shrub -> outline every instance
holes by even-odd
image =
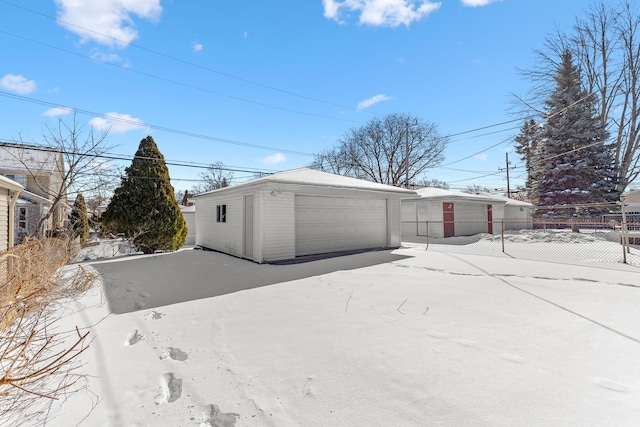
[[[44,239],[26,242],[0,254],[0,425],[20,425],[35,424],[35,417],[43,405],[66,394],[81,388],[82,375],[76,374],[77,358],[88,346],[88,332],[82,332],[77,328],[71,332],[57,332],[53,326],[58,318],[59,304],[63,299],[77,297],[91,286],[97,276],[79,266],[72,269],[63,269],[69,258],[68,239]]]

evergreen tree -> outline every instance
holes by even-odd
[[[145,253],[151,253],[157,250],[177,250],[184,244],[187,232],[186,224],[174,195],[174,189],[170,183],[169,173],[164,158],[151,136],[142,140],[130,167],[126,168],[120,187],[115,190],[114,195],[102,218],[103,225],[109,230],[118,233],[124,233],[127,237],[132,238],[135,244]]]
[[[573,64],[571,54],[567,51],[562,56],[562,61],[555,77],[556,88],[546,102],[547,110],[544,123],[533,160],[532,173],[536,181],[535,185],[538,198],[538,205],[548,207],[538,212],[551,216],[564,216],[593,213],[603,208],[603,203],[609,203],[616,199],[613,165],[613,157],[609,146],[605,144],[607,134],[594,107],[596,99],[594,94],[590,94],[583,90],[578,69]]]
[[[87,212],[87,208],[84,197],[80,192],[76,197],[70,216],[70,226],[74,237],[79,235],[81,243],[85,243],[88,239],[89,235],[89,222]]]
[[[516,144],[515,149],[516,153],[520,154],[520,158],[525,162],[525,166],[527,173],[527,179],[525,185],[527,196],[531,203],[537,204],[538,198],[537,184],[538,180],[535,167],[537,155],[537,150],[540,137],[540,128],[535,120],[531,119],[522,125],[521,133],[515,139]]]

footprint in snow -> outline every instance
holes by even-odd
[[[139,342],[140,341],[145,339],[145,336],[139,333],[138,330],[134,330],[128,334],[127,338],[124,344],[128,346],[133,345]]]
[[[143,315],[144,319],[149,320],[157,320],[166,315],[163,313],[158,312],[154,310],[151,311],[147,312]]]
[[[161,393],[158,400],[156,400],[156,405],[162,402],[166,403],[170,403],[176,401],[181,397],[182,389],[182,380],[175,377],[174,373],[164,373],[160,379],[160,383]]]
[[[164,359],[169,358],[173,360],[180,361],[184,361],[188,358],[188,354],[177,348],[168,347],[164,349],[159,357],[161,360]]]
[[[235,427],[236,420],[239,414],[231,413],[222,413],[216,404],[211,404],[207,405],[203,408],[202,418],[202,422],[200,423],[200,427]]]

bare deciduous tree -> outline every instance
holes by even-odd
[[[595,96],[600,119],[606,129],[615,148],[614,159],[617,172],[617,191],[621,192],[640,175],[640,14],[638,6],[628,1],[622,1],[617,4],[602,1],[592,3],[583,17],[578,19],[570,32],[557,31],[546,38],[542,49],[534,51],[537,66],[521,72],[532,84],[529,95],[517,97],[519,106],[524,108],[526,115],[542,113],[541,103],[548,97],[555,84],[553,78],[560,65],[558,59],[564,51],[570,51],[581,72],[585,90]]]
[[[36,229],[38,233],[42,238],[43,224],[67,202],[67,198],[82,193],[89,197],[93,194],[101,191],[114,183],[112,178],[114,174],[110,165],[104,161],[105,156],[114,147],[108,144],[106,131],[96,135],[92,129],[85,133],[83,126],[79,124],[75,114],[69,123],[60,118],[56,127],[46,126],[46,131],[43,136],[45,145],[28,145],[21,140],[21,145],[5,145],[1,147],[8,151],[24,168],[34,180],[42,195],[51,201],[51,206],[39,220]],[[55,156],[60,156],[62,165],[57,162],[56,179],[42,179],[44,164],[39,164],[26,156],[23,148],[48,152]]]
[[[374,118],[362,127],[351,129],[338,142],[338,146],[316,154],[313,162],[310,167],[323,171],[395,186],[406,185],[407,166],[409,182],[414,181],[428,168],[437,166],[443,159],[443,153],[447,140],[445,136],[440,135],[436,125],[407,114],[390,114],[382,118]]]
[[[423,178],[416,183],[420,187],[427,187],[438,188],[448,190],[450,187],[448,183],[444,181],[434,178],[431,179],[427,178]]]
[[[192,188],[193,193],[199,193],[213,190],[229,186],[233,178],[233,172],[227,169],[222,162],[218,161],[207,168],[206,171],[199,174],[200,177],[203,182],[197,185]]]

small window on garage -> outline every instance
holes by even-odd
[[[216,222],[226,222],[226,204],[222,204],[224,205],[217,205],[216,208]]]

